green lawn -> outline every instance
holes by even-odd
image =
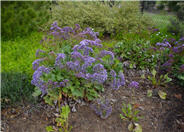
[[[166,14],[162,13],[158,14],[154,13],[146,12],[143,14],[146,16],[148,16],[152,19],[153,23],[156,27],[161,29],[166,28],[167,25],[171,23],[170,22],[169,20],[173,18],[176,18],[176,16],[170,14]]]
[[[35,33],[30,34],[30,36],[22,38],[21,37],[17,38],[14,40],[6,41],[2,41],[1,44],[1,50],[2,68],[2,72],[22,72],[30,74],[32,71],[32,63],[35,59],[35,53],[37,49],[41,47],[40,43],[39,43],[42,37],[42,33],[35,32]]]

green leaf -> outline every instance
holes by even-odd
[[[136,126],[133,131],[134,132],[142,132],[142,129],[141,125],[140,125],[137,123],[135,123],[135,127]]]
[[[142,79],[145,79],[145,75],[143,73],[141,76]]]
[[[147,90],[147,97],[151,97],[153,92],[152,90]]]
[[[83,91],[78,90],[80,89],[75,89],[72,91],[72,95],[78,97],[83,97]]]
[[[155,77],[157,72],[156,71],[154,68],[151,72],[154,77]]]
[[[35,91],[33,92],[32,96],[36,97],[40,95],[41,95],[41,90],[37,87],[35,87]]]
[[[47,126],[46,129],[47,132],[53,132],[54,130],[52,126]]]
[[[166,99],[167,94],[164,92],[160,90],[158,91],[158,95],[159,95],[161,99]]]
[[[133,124],[131,122],[128,126],[128,130],[131,131],[133,131]]]

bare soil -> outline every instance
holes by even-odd
[[[143,132],[184,132],[184,88],[177,86],[174,82],[170,83],[167,87],[162,87],[155,89],[148,80],[139,78],[143,72],[134,70],[126,70],[125,74],[127,85],[115,91],[109,87],[105,88],[105,93],[102,94],[102,97],[110,99],[112,104],[113,108],[112,114],[105,120],[98,117],[90,107],[90,103],[85,103],[87,104],[82,106],[79,104],[76,105],[77,112],[71,112],[69,119],[69,124],[73,127],[72,132],[128,132],[127,125],[128,127],[128,122],[121,120],[119,115],[121,114],[122,103],[128,103],[132,101],[132,97],[134,97],[134,107],[140,110],[140,116],[144,116],[139,122],[143,129]],[[55,109],[50,106],[46,105],[43,101],[35,105],[29,104],[19,106],[14,108],[10,107],[10,108],[3,109],[1,114],[2,118],[2,128],[1,128],[3,132],[46,132],[45,127],[48,125],[54,125],[55,113],[56,113]],[[128,88],[129,82],[134,80],[140,83],[140,87],[134,90],[135,96],[132,95],[132,91],[133,89]],[[165,100],[160,99],[157,93],[158,89],[166,90],[167,94],[167,99]],[[151,88],[154,92],[152,97],[147,97],[147,90]]]

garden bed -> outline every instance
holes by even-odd
[[[184,131],[184,109],[182,105],[184,101],[183,96],[184,96],[184,92],[182,88],[177,86],[172,82],[165,88],[167,92],[167,99],[165,100],[160,99],[158,95],[153,93],[153,97],[147,97],[147,89],[153,89],[151,84],[148,80],[142,79],[140,77],[143,71],[137,71],[133,69],[129,69],[124,72],[126,79],[127,84],[133,80],[136,80],[141,85],[135,91],[135,103],[134,107],[137,107],[140,111],[140,115],[144,117],[138,122],[143,127],[143,132],[180,132]],[[77,112],[72,112],[69,117],[69,124],[73,127],[71,132],[128,132],[127,125],[128,127],[128,122],[121,120],[120,116],[122,105],[122,103],[127,103],[131,102],[131,90],[127,85],[115,91],[109,87],[105,88],[105,92],[101,95],[106,98],[110,99],[113,107],[112,114],[108,118],[104,120],[98,117],[90,107],[90,103],[85,102],[81,103],[77,103],[75,106]],[[42,101],[36,105],[28,104],[14,108],[7,108],[2,110],[2,127],[4,130],[4,132],[45,132],[46,125],[53,125],[53,123],[57,114],[56,110]]]

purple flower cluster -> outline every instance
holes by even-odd
[[[184,65],[183,63],[180,67],[180,71],[184,72]]]
[[[135,81],[132,81],[129,85],[130,88],[138,88],[139,87],[139,83]]]
[[[43,66],[39,66],[41,67],[38,67],[36,71],[34,72],[31,83],[32,84],[39,88],[40,88],[40,89],[42,92],[42,96],[46,94],[48,92],[46,91],[48,87],[47,83],[42,80],[41,81],[41,77],[44,73],[48,74],[50,71],[50,69]]]
[[[47,86],[53,88],[61,87],[65,87],[67,84],[68,81],[70,81],[66,79],[60,82],[54,82],[50,80],[48,81]]]
[[[61,68],[65,67],[63,65],[62,63],[61,65],[61,60],[64,60],[65,58],[65,54],[61,53],[58,53],[55,61],[55,66]]]
[[[170,49],[171,45],[169,44],[170,43],[166,41],[165,43],[159,43],[159,41],[156,45],[156,46],[169,47]]]
[[[40,55],[40,53],[45,53],[45,51],[38,49],[36,52],[36,57],[39,57]]]
[[[113,80],[112,79],[111,86],[114,90],[118,90],[119,88],[120,87],[125,85],[125,78],[123,73],[121,71],[119,74],[117,79],[117,77],[116,72],[113,70],[111,70],[110,75],[111,75]]]
[[[39,66],[40,62],[44,61],[45,59],[46,58],[43,58],[35,60],[32,64],[33,68],[33,70],[36,70]]]
[[[96,104],[91,105],[91,107],[95,112],[95,113],[103,119],[105,119],[109,117],[111,115],[112,111],[112,106],[110,105],[110,101],[106,99],[105,101],[99,100],[97,100],[97,104],[95,105]]]
[[[88,35],[92,37],[93,39],[97,39],[97,36],[100,34],[97,32],[95,32],[90,28],[89,27],[87,28],[82,32],[80,33],[81,37],[83,35]]]

